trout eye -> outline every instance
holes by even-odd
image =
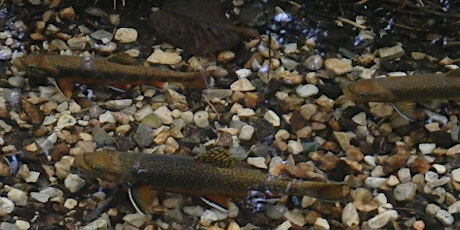
[[[102,167],[100,165],[96,164],[92,166],[92,169],[97,172],[101,172],[102,171]]]
[[[364,98],[368,96],[369,95],[365,92],[359,92],[358,95],[359,97]]]

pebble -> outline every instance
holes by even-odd
[[[278,205],[269,206],[265,212],[268,218],[269,217],[271,219],[276,219],[274,220],[280,219],[282,218],[284,214],[288,211],[288,209],[287,207],[283,205],[277,204]]]
[[[24,192],[24,191],[14,188],[13,188],[7,193],[7,197],[12,201],[18,206],[26,206],[27,204],[27,193]]]
[[[14,77],[9,77],[8,79],[8,83],[12,86],[17,88],[21,88],[25,86],[26,83],[25,78],[21,77],[13,76]],[[0,51],[1,53],[1,49]]]
[[[242,92],[251,91],[255,89],[255,86],[246,78],[241,78],[237,80],[230,85],[230,89],[234,91],[238,91]]]
[[[9,199],[5,197],[0,197],[0,216],[4,216],[14,211],[15,207],[14,202]]]
[[[133,226],[137,228],[138,228],[144,224],[146,220],[146,216],[143,214],[139,213],[136,213],[132,214],[128,214],[123,217],[123,220]]]
[[[0,46],[0,60],[7,60],[11,59],[12,55],[12,51],[9,47],[5,46]]]
[[[145,106],[135,112],[134,116],[135,120],[140,121],[146,116],[153,113],[153,108],[152,110],[151,106]]]
[[[452,169],[451,173],[453,181],[458,182],[460,182],[460,168],[457,168],[453,170]]]
[[[355,225],[359,225],[360,222],[359,215],[356,208],[355,207],[352,203],[348,203],[344,208],[342,212],[342,223],[346,225],[348,227]]]
[[[34,199],[39,202],[44,203],[48,202],[48,201],[50,197],[48,194],[37,192],[31,192],[30,195],[31,198]]]
[[[101,29],[98,30],[90,34],[91,37],[97,40],[103,41],[101,42],[105,44],[111,41],[113,37],[113,34],[105,30]]]
[[[283,67],[287,69],[288,70],[294,70],[297,66],[299,63],[291,59],[284,56],[280,57],[280,60],[283,65]]]
[[[381,61],[392,60],[402,57],[405,53],[405,52],[401,45],[395,45],[397,46],[381,48],[377,50],[378,53],[381,59]]]
[[[154,113],[153,113],[144,117],[141,121],[141,123],[148,126],[152,128],[159,128],[163,123],[161,119]]]
[[[319,88],[316,86],[312,84],[308,84],[306,85],[299,85],[296,89],[296,93],[301,97],[306,98],[315,95],[319,93]]]
[[[433,164],[432,166],[436,171],[438,174],[442,174],[446,173],[446,166],[445,166],[441,164]]]
[[[162,106],[158,108],[153,112],[161,119],[162,123],[168,125],[172,123],[173,121],[172,112],[166,106]]]
[[[240,117],[248,117],[256,115],[255,111],[251,108],[242,108],[237,110],[237,116]]]
[[[298,139],[297,141],[293,140],[289,140],[288,143],[288,152],[294,155],[298,155],[299,154],[303,151],[303,147],[301,142]]]
[[[67,198],[69,199],[66,199],[63,205],[66,208],[70,210],[74,209],[77,206],[78,202],[78,201],[72,198]]]
[[[394,192],[395,199],[398,201],[408,201],[412,200],[415,196],[417,188],[417,186],[415,183],[411,182],[407,182],[407,183],[398,184],[394,190],[393,192]]]
[[[435,217],[438,220],[443,224],[446,225],[452,225],[454,222],[454,218],[450,213],[443,209],[442,209],[438,211],[437,210]]]
[[[276,127],[280,126],[281,123],[280,118],[274,111],[270,110],[268,110],[264,115],[264,119],[268,121],[272,126]]]
[[[205,210],[207,211],[204,211],[203,215],[200,216],[200,224],[205,225],[203,226],[208,226],[213,222],[217,221],[217,214],[214,212],[210,210]]]
[[[155,135],[155,130],[148,126],[143,124],[140,124],[137,129],[134,135],[133,136],[134,141],[139,145],[143,147],[147,147],[148,146],[152,143],[154,135]]]
[[[230,61],[235,57],[235,53],[231,51],[223,51],[219,53],[217,57],[217,60],[220,62],[226,63]]]
[[[313,227],[316,230],[326,230],[330,229],[330,226],[327,220],[323,218],[320,217],[316,219]]]
[[[289,230],[292,226],[291,222],[288,220],[285,221],[276,227],[275,230]]]
[[[369,227],[376,229],[380,229],[382,228],[391,221],[394,220],[396,220],[398,217],[398,213],[394,210],[387,210],[375,216],[368,220],[368,223]]]
[[[261,168],[266,169],[268,168],[267,164],[265,162],[265,158],[263,157],[248,157],[247,160],[248,164],[249,164],[257,168]]]
[[[165,52],[160,49],[156,49],[147,59],[147,62],[155,64],[175,65],[175,64],[179,63],[182,59],[182,57],[178,54],[174,52]]]
[[[238,138],[243,141],[247,141],[251,140],[255,131],[255,128],[253,126],[249,125],[244,125],[241,129],[240,133],[239,134]]]
[[[22,220],[17,220],[16,219],[15,224],[19,230],[25,230],[30,229],[31,226],[29,222]]]
[[[70,174],[65,178],[64,183],[65,187],[72,193],[78,192],[85,184],[85,180],[81,178],[80,177],[79,175],[75,174]]]
[[[63,129],[65,128],[74,126],[76,124],[76,120],[72,115],[68,114],[62,114],[58,119],[56,127],[59,129]]]
[[[294,210],[289,210],[284,213],[284,217],[292,223],[301,227],[305,225],[307,223],[305,217],[299,209],[292,209]]]
[[[424,154],[431,154],[436,147],[436,144],[434,143],[420,143],[418,147],[421,153]]]
[[[366,113],[362,112],[359,113],[352,117],[352,121],[357,124],[361,126],[366,126],[367,124],[367,120]]]
[[[457,201],[453,203],[454,204],[449,205],[448,210],[448,212],[452,214],[456,213],[460,213],[460,201]]]
[[[303,66],[312,71],[314,71],[318,70],[322,67],[323,63],[323,58],[319,55],[311,55],[303,62]]]
[[[252,71],[249,69],[248,69],[242,68],[244,69],[239,69],[235,71],[235,73],[238,77],[240,79],[244,79],[248,77],[252,74]]]
[[[351,64],[351,60],[347,59],[341,59],[333,58],[329,58],[324,61],[325,69],[332,72],[336,75],[342,75],[351,71],[352,71],[353,68]]]
[[[133,100],[131,99],[121,99],[117,100],[109,100],[105,102],[106,107],[110,110],[122,110],[130,106],[131,106]]]
[[[91,222],[85,226],[84,226],[79,230],[92,230],[105,229],[109,229],[109,224],[106,219],[102,218],[99,218]]]
[[[183,209],[184,213],[191,216],[198,217],[202,216],[204,212],[204,210],[201,206],[195,205],[197,206],[184,206]]]
[[[397,173],[398,175],[398,177],[401,182],[402,183],[406,183],[410,181],[411,181],[411,176],[410,169],[408,168],[400,168]]]
[[[112,113],[113,112],[107,111],[106,112],[100,115],[99,117],[99,121],[102,123],[115,123],[116,121]]]
[[[386,178],[374,177],[367,177],[365,180],[365,184],[371,188],[378,188],[385,184],[386,184],[387,179]]]
[[[114,36],[115,40],[116,40],[121,43],[132,43],[136,41],[138,36],[138,33],[136,29],[132,28],[118,28]]]
[[[209,113],[205,111],[198,111],[194,113],[193,120],[196,126],[201,127],[199,128],[204,128],[209,126]]]
[[[73,37],[67,40],[67,44],[71,50],[84,50],[88,41],[88,38],[85,36],[81,37]]]

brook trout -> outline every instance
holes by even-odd
[[[460,99],[460,70],[453,70],[445,74],[427,74],[413,75],[398,77],[389,77],[359,80],[355,83],[351,84],[348,88],[354,97],[363,102],[395,102],[406,101],[417,102],[428,101],[438,99]]]
[[[13,59],[12,64],[20,70],[26,71],[31,76],[51,77],[57,79],[60,87],[67,96],[71,96],[72,92],[72,88],[75,83],[109,85],[123,84],[128,85],[138,85],[142,84],[151,85],[158,87],[162,87],[165,82],[179,82],[186,83],[193,87],[205,88],[204,77],[206,72],[182,72],[170,70],[164,70],[156,68],[116,63],[107,58],[57,55],[31,54]]]
[[[267,191],[292,195],[305,195],[328,200],[341,200],[348,192],[348,186],[342,183],[332,183],[294,180],[266,174],[258,170],[236,167],[226,167],[233,164],[226,155],[214,152],[211,160],[199,155],[196,158],[185,156],[139,153],[133,153],[113,151],[99,151],[75,156],[75,164],[83,171],[97,178],[117,183],[127,183],[131,185],[153,185],[156,190],[194,195],[218,195],[230,197],[244,197],[249,190]],[[216,159],[225,163],[221,165],[215,165]]]

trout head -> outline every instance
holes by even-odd
[[[27,55],[20,57],[15,58],[12,62],[11,62],[13,66],[15,66],[18,70],[23,71],[30,75],[45,75],[54,72],[53,66],[47,59],[45,55],[35,54],[29,54],[31,55]]]
[[[364,79],[352,84],[348,85],[348,90],[350,93],[352,98],[359,101],[364,102],[386,102],[395,100],[395,96],[391,91],[380,85],[373,79]]]
[[[124,178],[124,172],[123,161],[119,157],[117,153],[113,151],[100,151],[94,152],[81,154],[76,156],[74,162],[76,166],[84,172],[92,176],[105,180],[116,183],[120,183]]]

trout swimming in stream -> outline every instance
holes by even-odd
[[[151,85],[162,88],[165,82],[177,82],[186,83],[190,87],[205,88],[205,77],[207,73],[205,71],[197,72],[184,72],[169,70],[165,70],[152,67],[148,67],[125,64],[114,62],[109,58],[103,58],[79,56],[34,54],[24,56],[16,58],[11,62],[19,71],[24,71],[32,77],[50,77],[56,79],[60,88],[66,96],[72,96],[72,88],[75,83],[106,85],[114,85],[118,84],[131,85],[141,85],[139,84]]]
[[[416,120],[417,116],[415,110],[415,102],[424,102],[441,99],[450,100],[460,100],[460,70],[456,69],[443,74],[419,74],[397,77],[386,77],[370,79],[363,79],[349,85],[347,89],[351,95],[350,96],[355,99],[362,102],[392,102],[399,113],[410,120]]]
[[[322,182],[295,180],[264,173],[258,170],[239,167],[231,167],[240,162],[227,151],[219,149],[206,152],[195,157],[172,155],[121,152],[115,151],[101,151],[77,155],[74,162],[78,168],[94,177],[116,183],[126,183],[130,185],[152,185],[156,190],[170,192],[182,193],[192,195],[217,195],[229,197],[243,197],[247,195],[249,190],[267,191],[284,194],[301,196],[306,195],[327,200],[340,200],[347,195],[349,188],[344,183]]]

